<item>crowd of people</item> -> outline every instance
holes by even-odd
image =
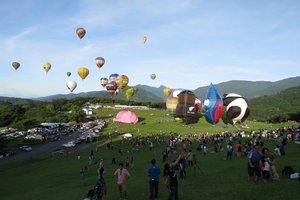
[[[148,169],[149,187],[149,199],[156,199],[159,195],[159,181],[168,188],[169,194],[168,200],[178,200],[178,195],[179,189],[177,176],[181,179],[185,179],[187,175],[186,171],[186,167],[197,166],[196,155],[206,155],[209,153],[224,153],[224,160],[231,160],[233,156],[247,158],[247,168],[249,180],[268,182],[272,180],[280,180],[276,167],[275,156],[282,156],[286,155],[285,146],[289,140],[300,144],[300,127],[289,127],[280,129],[273,131],[266,130],[252,131],[246,133],[242,131],[234,133],[224,132],[215,134],[183,135],[173,133],[169,133],[167,138],[165,134],[160,134],[153,136],[140,136],[129,140],[121,139],[117,151],[118,157],[123,157],[127,153],[123,162],[119,162],[118,167],[113,174],[116,178],[116,182],[120,196],[120,200],[124,200],[128,199],[127,189],[126,188],[127,182],[131,175],[129,171],[133,168],[133,164],[134,158],[127,155],[135,152],[144,151],[153,151],[153,159],[150,159],[150,164]],[[97,199],[101,199],[106,193],[106,186],[104,178],[104,169],[103,160],[100,160],[98,170],[98,179],[96,185],[93,190],[93,196],[97,196]],[[161,161],[164,165],[162,173],[163,175],[163,181],[160,181],[161,171],[157,162],[160,154],[155,153],[157,144],[166,146],[161,153],[162,158]],[[264,139],[272,139],[278,142],[273,150],[264,146]],[[107,146],[105,147],[109,150],[116,150],[110,138]],[[114,153],[111,164],[115,165],[118,162]],[[86,199],[91,198],[92,193],[90,190]],[[196,145],[195,154],[193,150],[192,144]]]

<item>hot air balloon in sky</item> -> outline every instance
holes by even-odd
[[[102,87],[105,87],[107,85],[108,81],[109,80],[105,77],[102,77],[100,80],[100,85],[101,83]]]
[[[76,31],[76,33],[81,40],[85,35],[86,33],[86,30],[85,29],[80,27],[81,28],[77,28]]]
[[[105,63],[105,59],[102,57],[98,57],[94,60],[96,61],[96,66],[97,64],[98,68],[101,68]]]
[[[43,65],[43,67],[46,72],[47,74],[48,72],[51,68],[51,64],[49,62],[45,62]]]
[[[151,74],[150,77],[153,81],[156,77],[156,74]]]
[[[238,122],[244,122],[249,115],[250,114],[250,110],[249,110],[247,101],[245,98],[238,94],[232,93],[228,93],[230,94],[224,94],[223,97],[223,104],[226,108],[226,115],[227,119],[231,124],[235,124]]]
[[[115,73],[113,75],[112,73],[109,77],[109,81],[112,82],[116,82],[116,80],[119,75],[120,74]]]
[[[122,89],[126,87],[129,81],[128,77],[125,75],[119,75],[116,80],[116,81],[118,88]]]
[[[71,76],[71,72],[68,72],[66,73],[68,77]]]
[[[206,113],[206,117],[208,121],[213,123],[213,124],[217,123],[219,119],[222,115],[223,103],[222,98],[219,93],[215,86],[212,84],[211,84],[208,90],[208,92],[205,98],[204,103],[204,109]]]
[[[115,96],[118,94],[117,90],[118,86],[117,86],[116,82],[109,82],[108,84],[107,82],[106,89],[107,91],[110,95]]]
[[[18,62],[12,62],[12,67],[16,70],[20,67],[20,63]]]
[[[78,68],[77,72],[78,74],[81,78],[83,81],[89,74],[89,70],[85,67],[81,67],[79,68]]]
[[[131,100],[129,99],[136,93],[138,89],[135,87],[127,87],[123,89],[124,96],[127,100]]]
[[[73,90],[77,87],[77,83],[75,81],[71,80],[69,80],[66,85],[68,89],[72,92],[73,92]]]
[[[163,92],[165,96],[169,96],[171,94],[172,90],[169,88],[167,87],[163,89]]]
[[[142,36],[142,42],[145,44],[146,43],[148,38],[146,37],[148,36]]]

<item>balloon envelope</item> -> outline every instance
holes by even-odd
[[[142,36],[142,42],[145,44],[147,40],[147,36]]]
[[[71,76],[71,72],[68,72],[66,73],[68,77]]]
[[[97,68],[101,68],[105,63],[105,59],[102,57],[98,57],[94,60],[96,60],[96,65],[99,67]]]
[[[51,68],[51,64],[49,62],[45,62],[43,65],[43,67],[46,72],[47,73]]]
[[[120,74],[115,73],[113,75],[112,73],[109,77],[109,81],[112,82],[116,82],[116,80],[119,75]]]
[[[178,103],[178,98],[173,97],[169,97],[166,101],[166,106],[167,110],[171,116],[175,116],[176,112],[176,107]]]
[[[246,99],[240,95],[238,94],[232,93],[228,93],[230,94],[224,94],[223,97],[223,104],[226,108],[226,116],[230,123],[235,124],[238,122],[243,122],[246,120],[250,113],[250,109],[248,108],[248,104]]]
[[[155,74],[151,74],[150,77],[153,81],[156,77],[156,75]]]
[[[76,29],[76,33],[81,40],[85,35],[86,33],[86,30],[83,28],[81,27]]]
[[[119,75],[116,79],[116,81],[118,88],[122,89],[126,87],[129,81],[128,77],[125,75]]]
[[[185,90],[178,94],[178,102],[176,108],[176,117],[185,118],[190,117],[194,117],[195,115],[195,108],[194,103],[195,105],[195,96],[193,92],[188,90]]]
[[[204,103],[204,108],[206,113],[206,117],[208,121],[213,123],[213,124],[217,123],[222,114],[223,104],[222,98],[219,93],[218,91],[213,84],[211,84],[208,90],[208,92],[205,98]]]
[[[117,88],[118,88],[116,83],[114,82],[109,82],[108,84],[107,82],[106,89],[107,91],[110,95],[115,96],[117,95]]]
[[[172,90],[169,88],[165,88],[164,87],[163,92],[165,96],[169,96],[170,95]]]
[[[16,70],[20,67],[20,63],[18,62],[12,62],[12,67]]]
[[[67,85],[67,87],[72,93],[73,91],[77,86],[77,83],[75,81],[71,80],[69,80],[66,85]]]
[[[83,81],[89,74],[89,70],[85,67],[81,67],[79,68],[78,68],[77,72],[78,74],[81,78]]]
[[[102,77],[100,80],[100,85],[101,83],[102,87],[105,87],[107,85],[108,81],[109,80],[105,77]]]

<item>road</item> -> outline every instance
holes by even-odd
[[[43,143],[41,144],[36,145],[32,145],[33,150],[29,152],[18,151],[16,154],[11,156],[0,158],[0,164],[16,161],[18,161],[42,155],[49,153],[50,153],[57,148],[62,148],[62,144],[79,137],[81,134],[80,132],[76,132],[68,135],[60,136],[60,139],[56,141]],[[91,143],[86,143],[84,142],[77,145],[73,148],[70,149],[80,150],[78,151],[85,149],[92,149],[94,145]]]

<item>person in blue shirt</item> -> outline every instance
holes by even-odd
[[[158,197],[158,190],[159,180],[160,170],[159,166],[156,165],[156,160],[154,159],[151,160],[151,165],[148,170],[149,182],[150,195],[149,199],[152,200]]]

